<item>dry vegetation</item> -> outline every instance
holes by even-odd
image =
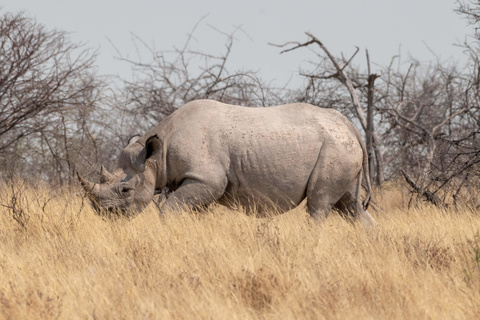
[[[255,218],[219,207],[205,214],[190,213],[159,219],[154,205],[133,220],[105,221],[95,215],[87,202],[76,192],[53,190],[40,186],[34,188],[18,182],[12,187],[4,186],[0,192],[0,319],[96,318],[101,319],[302,319],[392,319],[397,318],[480,319],[480,216],[478,211],[465,210],[445,211],[431,207],[407,209],[403,206],[406,196],[398,191],[385,191],[379,203],[384,211],[375,215],[380,226],[371,232],[350,224],[333,213],[323,225],[315,224],[302,209],[271,218]]]
[[[0,134],[0,319],[13,319],[353,319],[480,319],[480,107],[480,1],[457,1],[456,10],[474,26],[474,40],[463,45],[470,58],[464,66],[439,61],[426,65],[412,58],[406,61],[396,54],[389,65],[383,67],[380,78],[370,70],[370,60],[367,52],[367,71],[360,68],[342,54],[335,58],[312,33],[306,43],[289,42],[289,51],[317,43],[320,49],[307,69],[301,72],[306,81],[300,88],[276,87],[247,69],[232,70],[230,54],[237,29],[227,36],[223,53],[204,52],[191,43],[194,29],[182,49],[160,50],[148,47],[139,37],[135,44],[148,52],[146,59],[121,59],[132,67],[133,80],[115,79],[96,74],[96,53],[70,41],[66,32],[46,29],[42,24],[24,13],[0,12]],[[154,204],[135,219],[108,221],[96,216],[80,189],[75,189],[75,171],[96,179],[101,162],[111,169],[120,151],[132,135],[145,132],[183,104],[202,97],[245,106],[265,106],[299,101],[337,109],[361,127],[367,141],[372,179],[384,189],[376,194],[374,215],[380,226],[367,231],[332,214],[323,224],[314,223],[302,208],[280,216],[256,218],[218,206],[203,214],[189,212],[160,219]],[[417,194],[411,202],[403,187],[387,185],[403,175]],[[57,188],[22,182],[8,183],[14,175],[48,183]],[[419,204],[425,198],[438,207]]]

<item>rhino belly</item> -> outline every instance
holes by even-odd
[[[259,179],[258,175],[253,179],[248,179],[248,177],[242,177],[238,180],[229,181],[224,196],[218,201],[222,204],[235,208],[240,207],[244,209],[248,212],[263,213],[271,212],[276,213],[283,213],[296,207],[305,199],[306,193],[306,186],[309,179],[303,179],[306,181],[298,181],[294,184],[283,184],[274,177],[269,179]]]
[[[323,142],[319,138],[320,134],[316,128],[311,126],[301,126],[293,124],[282,118],[280,125],[260,126],[255,126],[250,130],[242,129],[241,134],[233,135],[225,140],[229,153],[229,165],[227,173],[228,183],[224,198],[247,209],[253,209],[259,211],[274,210],[280,213],[287,211],[297,206],[305,199],[308,181],[315,166]]]

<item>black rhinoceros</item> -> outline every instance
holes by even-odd
[[[242,206],[247,212],[254,210],[259,213],[272,210],[280,214],[297,206],[306,198],[307,211],[313,217],[319,219],[327,216],[330,210],[334,207],[347,216],[360,219],[366,225],[376,224],[374,220],[366,210],[370,199],[370,187],[365,146],[359,133],[350,121],[339,112],[302,103],[260,108],[249,108],[231,105],[209,100],[197,100],[186,104],[178,109],[145,134],[132,140],[119,156],[117,171],[109,174],[102,165],[101,183],[95,184],[78,176],[96,209],[129,215],[142,211],[154,197],[155,192],[166,187],[173,191],[161,208],[161,212],[174,211],[181,207],[200,208],[214,202],[226,205]],[[366,182],[367,194],[362,205],[358,196],[362,178],[362,170]]]

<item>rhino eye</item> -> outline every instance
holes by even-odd
[[[122,187],[121,192],[123,193],[127,193],[133,190],[133,188],[131,187]]]

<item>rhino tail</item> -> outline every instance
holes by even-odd
[[[362,142],[363,156],[363,165],[362,163],[363,169],[362,169],[366,185],[366,194],[364,199],[362,203],[364,211],[365,210],[367,210],[371,199],[371,190],[372,190],[369,172],[368,157],[365,146]]]
[[[360,136],[359,141],[362,149],[363,157],[362,166],[362,170],[366,185],[366,192],[365,197],[362,203],[363,209],[367,211],[371,198],[372,189],[369,171],[368,152],[367,154],[366,146]],[[359,136],[359,132],[358,135]]]
[[[367,151],[366,146],[358,130],[354,127],[352,123],[347,120],[347,124],[352,130],[355,134],[362,149],[363,156],[362,167],[363,177],[365,181],[365,185],[366,192],[365,197],[362,203],[363,210],[367,210],[369,206],[371,198],[372,190],[371,182],[370,177],[369,170],[368,155]],[[359,183],[361,186],[361,181],[362,177],[360,175],[359,179]],[[357,190],[357,194],[358,192],[360,190]]]

